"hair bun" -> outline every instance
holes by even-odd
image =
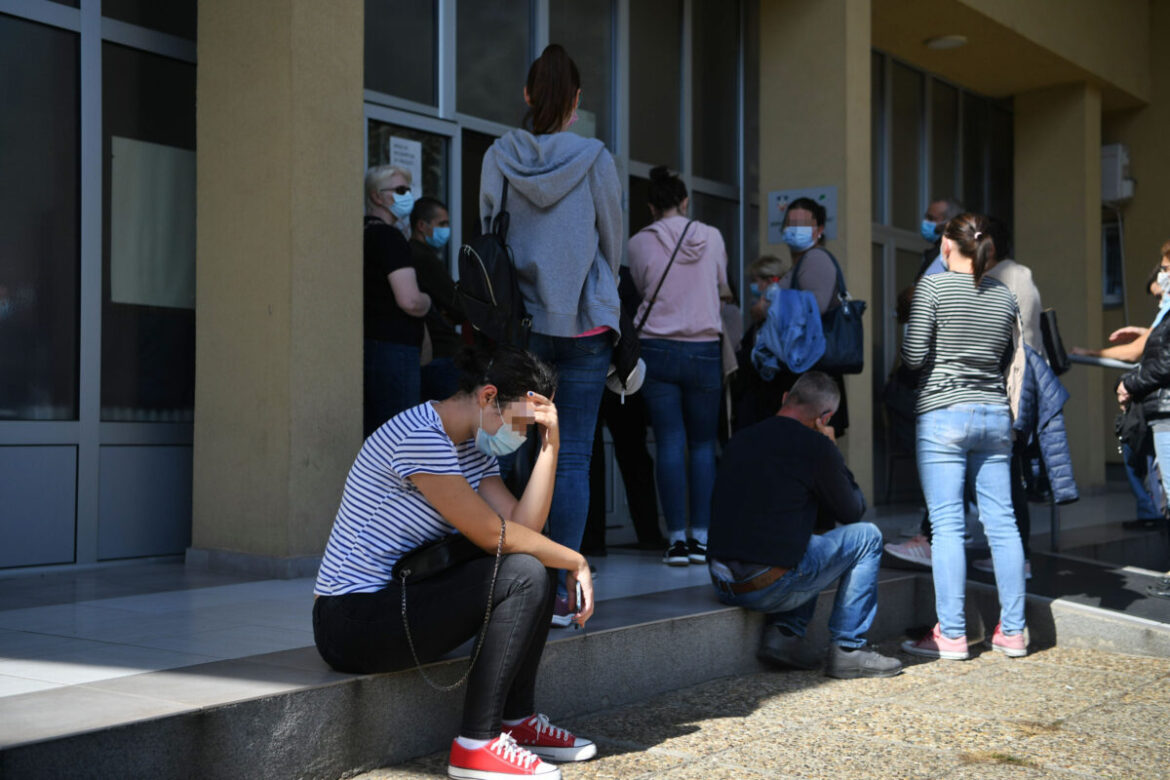
[[[650,172],[650,179],[654,181],[660,181],[674,178],[667,166],[655,166]]]

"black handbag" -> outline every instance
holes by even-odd
[[[1071,366],[1071,362],[1065,349],[1059,331],[1056,312],[1050,308],[1042,311],[1040,318],[1041,335],[1045,352],[1053,372],[1058,376],[1068,371]]]
[[[867,307],[866,302],[852,298],[846,289],[842,271],[835,257],[823,248],[833,263],[836,271],[836,293],[840,305],[825,312],[822,316],[822,329],[826,344],[824,354],[814,368],[832,374],[860,374],[864,367],[864,338],[863,315]],[[803,255],[792,271],[791,289],[798,290],[798,273],[800,265],[804,260]]]
[[[456,532],[420,546],[403,555],[392,567],[391,574],[394,581],[409,584],[417,583],[456,566],[488,555],[463,535]]]

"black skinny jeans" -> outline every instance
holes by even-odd
[[[476,739],[493,739],[501,733],[502,719],[519,719],[533,714],[536,677],[550,625],[555,593],[553,573],[531,555],[515,554],[501,558],[490,623],[480,653],[468,680],[460,736]],[[415,666],[401,620],[401,585],[392,582],[379,592],[317,597],[313,617],[315,641],[322,658],[336,670],[349,673],[387,672]],[[483,557],[407,587],[407,613],[414,644],[422,663],[433,661],[481,632],[495,557]]]

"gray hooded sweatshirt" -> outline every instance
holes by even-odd
[[[603,326],[619,331],[617,277],[622,248],[621,189],[614,162],[602,142],[565,132],[537,136],[518,128],[497,139],[484,156],[481,174],[480,207],[481,224],[498,210],[504,176],[510,183],[506,206],[511,218],[507,239],[514,256],[521,291],[536,333],[560,337],[574,337]]]

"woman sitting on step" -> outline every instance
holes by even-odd
[[[550,399],[557,383],[553,371],[528,352],[511,346],[465,350],[458,359],[461,375],[458,393],[442,401],[424,403],[401,412],[377,429],[363,444],[349,473],[315,586],[314,629],[317,648],[325,661],[339,671],[357,673],[385,672],[433,661],[477,636],[459,736],[452,742],[448,772],[451,778],[506,778],[522,774],[559,780],[561,770],[543,761],[577,761],[595,756],[596,745],[551,725],[533,706],[536,677],[550,624],[555,592],[554,570],[565,570],[575,622],[583,625],[593,612],[593,586],[586,558],[542,535],[551,502],[559,448],[558,412]],[[391,572],[395,564],[414,549],[457,532],[483,551],[420,580],[403,583]],[[501,480],[496,457],[519,448],[531,423],[535,423],[540,447],[527,487],[518,501]]]

